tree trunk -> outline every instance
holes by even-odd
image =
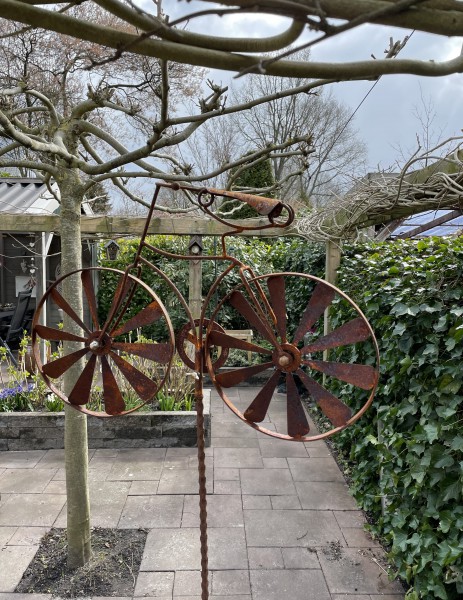
[[[82,566],[89,560],[91,552],[90,514],[88,483],[88,448],[86,416],[69,406],[65,406],[65,457],[67,509],[68,567],[75,568]],[[61,198],[61,253],[62,273],[65,274],[81,268],[81,246],[80,215],[83,192],[78,173],[67,168],[63,173],[59,183]],[[63,296],[79,316],[83,314],[81,277],[75,276],[63,279]],[[75,383],[79,373],[78,363],[64,374],[64,392],[69,395]],[[64,326],[66,331],[82,336],[81,328],[64,313]],[[65,342],[65,351],[73,351],[82,346],[78,343]]]

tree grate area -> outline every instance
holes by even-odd
[[[53,529],[44,536],[34,559],[25,572],[15,591],[19,593],[44,593],[63,598],[73,598],[95,596],[114,596],[122,597],[133,596],[147,535],[147,531],[142,529],[115,529],[93,528],[92,533],[92,556],[87,564],[76,569],[68,569],[67,564],[67,540],[66,529]]]

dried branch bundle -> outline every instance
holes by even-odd
[[[417,152],[407,163],[400,174],[380,173],[368,176],[358,182],[351,192],[344,197],[338,197],[330,204],[299,219],[297,226],[300,233],[314,241],[338,241],[344,239],[356,239],[360,234],[365,235],[366,228],[389,223],[426,210],[449,209],[461,209],[463,205],[463,153],[462,149],[463,137],[448,139],[434,148],[424,153]],[[411,172],[408,170],[418,161],[437,159],[431,166]],[[443,158],[435,156],[436,151],[450,143],[456,144],[453,150]]]

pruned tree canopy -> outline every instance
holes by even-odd
[[[71,4],[49,0],[0,0],[0,17],[16,20],[33,27],[40,27],[115,49],[114,57],[129,52],[187,64],[240,72],[264,73],[277,76],[332,79],[337,81],[378,77],[382,75],[405,73],[433,77],[463,72],[463,55],[443,62],[429,60],[395,59],[362,60],[353,62],[331,62],[289,61],[286,57],[307,44],[298,47],[296,42],[307,28],[320,34],[307,45],[318,43],[366,23],[372,23],[427,32],[445,36],[461,36],[463,29],[463,3],[457,0],[301,0],[289,2],[282,0],[218,0],[225,8],[217,8],[217,2],[209,0],[194,5],[190,14],[176,21],[154,13],[138,5],[117,0],[84,0],[80,5],[90,6],[99,5],[107,14],[132,27],[132,32],[113,22],[99,23],[73,15],[70,11]],[[261,14],[264,31],[266,15],[270,14],[288,17],[291,21],[286,31],[276,36],[257,38],[226,38],[208,34],[193,33],[184,29],[185,22],[207,14],[219,14],[224,18],[237,13],[245,17],[246,13]],[[264,53],[278,51],[278,56],[268,59]]]

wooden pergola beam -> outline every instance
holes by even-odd
[[[191,217],[177,218],[163,217],[152,219],[149,229],[149,234],[219,236],[227,232],[231,232],[234,230],[211,219],[202,219]],[[104,238],[125,235],[141,236],[146,222],[145,217],[91,216],[81,216],[81,230],[83,237],[100,235]],[[56,215],[30,215],[8,214],[2,213],[0,217],[0,231],[7,233],[22,232],[30,233],[39,232],[54,232],[59,234],[60,228],[60,217]],[[273,237],[278,236],[297,235],[297,229],[293,226],[282,229],[273,227],[259,231],[243,231],[240,235],[244,236]],[[268,224],[268,219],[236,220],[236,225],[249,227],[251,223],[257,226],[262,226]]]

